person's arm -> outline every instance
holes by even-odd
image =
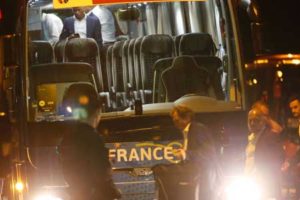
[[[271,128],[271,129],[273,132],[278,134],[282,132],[283,129],[277,122],[270,118],[268,118],[268,123]]]
[[[101,48],[103,43],[101,29],[101,25],[99,19],[96,17],[94,17],[95,21],[94,32],[94,38],[96,41],[99,47],[100,48]]]

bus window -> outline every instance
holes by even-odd
[[[45,26],[43,21],[45,14],[55,16],[56,20],[61,21],[73,15],[72,9],[54,9],[51,0],[46,1],[28,3],[28,22],[27,26],[28,36],[28,66],[30,70],[33,65],[70,62],[82,62],[91,64],[97,90],[105,100],[104,111],[119,111],[134,105],[133,101],[140,99],[143,104],[155,103],[161,103],[169,101],[166,92],[175,89],[165,88],[161,89],[155,87],[166,87],[161,78],[162,73],[168,68],[173,68],[179,66],[184,70],[188,67],[188,63],[193,62],[197,68],[204,68],[209,71],[207,78],[207,88],[221,88],[221,100],[229,100],[240,101],[238,84],[233,84],[238,77],[236,54],[231,20],[227,3],[212,0],[195,2],[171,2],[124,4],[120,4],[100,6],[114,17],[116,41],[105,42],[106,33],[102,31],[103,44],[97,44],[99,49],[93,47],[92,52],[83,38],[73,39],[73,36],[63,40],[51,41],[45,36],[45,32],[50,33],[50,26]],[[198,93],[197,85],[191,88],[187,75],[182,74],[180,85],[183,87],[181,94],[186,95],[192,93]],[[154,66],[156,62],[166,58],[172,58],[173,62],[169,62],[168,66],[164,65],[157,70]],[[214,57],[216,65],[202,59],[194,58],[198,56]],[[95,11],[84,7],[87,16]],[[33,81],[29,79],[29,88],[35,88]],[[89,54],[95,56],[92,60],[85,57]],[[206,95],[217,98],[211,91]],[[100,18],[100,24],[105,29],[105,24]],[[185,59],[176,59],[183,56],[191,56]],[[190,59],[185,63],[175,63]],[[64,82],[62,73],[60,83]],[[55,90],[56,94],[63,91]],[[163,84],[157,84],[158,80]],[[29,90],[28,94],[33,94]]]

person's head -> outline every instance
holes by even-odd
[[[261,110],[262,111],[264,115],[269,116],[270,114],[268,105],[264,102],[262,101],[256,101],[252,106],[251,108],[254,109],[252,108],[257,108]]]
[[[250,132],[254,133],[258,133],[264,130],[267,126],[267,117],[263,112],[262,110],[257,107],[255,107],[250,110],[248,114],[248,127]]]
[[[184,129],[193,119],[194,115],[193,111],[185,106],[181,105],[178,105],[174,107],[171,112],[171,116],[174,124],[176,127],[177,128],[181,130],[185,130]]]
[[[85,17],[85,13],[83,8],[79,7],[75,7],[71,10],[73,10],[73,13],[76,18],[76,19],[81,20]]]
[[[292,96],[289,100],[289,107],[293,116],[293,117],[298,118],[300,118],[300,97],[298,96]]]
[[[63,106],[65,109],[65,111],[71,113],[74,118],[79,120],[88,122],[92,121],[98,124],[99,120],[100,120],[101,104],[97,93],[95,89],[92,85],[88,84],[80,83],[75,83],[77,84],[72,84],[65,92],[63,99]]]

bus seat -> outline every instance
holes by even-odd
[[[129,89],[128,94],[128,100],[129,100],[131,105],[132,105],[134,100],[137,99],[138,99],[138,93],[136,80],[135,73],[134,64],[135,66],[134,53],[134,46],[137,39],[133,39],[129,40],[129,43],[127,51],[128,51],[128,83],[130,84],[130,88],[127,89]]]
[[[168,57],[172,57],[174,54],[174,45],[172,37],[168,35],[164,34],[158,34],[154,35],[151,35],[145,36],[142,42],[141,47],[141,52],[140,57],[141,67],[142,85],[142,89],[144,94],[145,100],[144,102],[147,103],[151,102],[152,100],[153,74],[154,74],[153,67],[154,63],[159,59]]]
[[[162,80],[166,91],[167,101],[172,102],[183,96],[187,94],[196,94],[206,96],[208,96],[209,76],[208,72],[206,69],[199,66],[192,57],[186,56],[182,56],[180,57],[176,57],[173,62],[171,67],[167,68],[162,74]]]
[[[132,86],[133,78],[133,73],[131,72],[132,68],[129,67],[128,62],[129,53],[128,51],[130,40],[124,40],[124,43],[122,49],[122,66],[124,66],[127,72],[126,75],[127,75],[126,79]]]
[[[210,34],[206,33],[189,33],[187,34],[182,35],[180,40],[179,49],[179,55],[212,55],[214,56],[216,52],[216,48],[214,43]]]
[[[91,64],[94,68],[94,72],[97,85],[100,91],[104,91],[103,79],[101,67],[99,49],[97,44],[95,40],[91,38],[74,38],[69,40],[66,44],[65,49],[65,61],[72,62],[85,62]]]
[[[41,106],[37,103],[37,109],[38,113],[46,113],[48,112],[59,113],[59,107],[66,87],[75,82],[82,82],[91,84],[96,87],[95,79],[94,78],[93,69],[91,65],[87,63],[50,63],[48,64],[33,65],[30,69],[29,75],[31,79],[30,90],[30,100],[33,105],[40,101],[40,100],[44,101],[44,105]],[[34,120],[36,116],[32,116]],[[51,104],[46,103],[50,102]]]
[[[141,90],[142,86],[141,66],[140,55],[141,44],[143,40],[144,37],[140,37],[135,40],[133,52],[134,62],[134,69],[136,86],[136,90],[139,91]],[[141,94],[138,95],[141,96]]]
[[[176,56],[179,56],[179,49],[180,41],[182,37],[184,34],[179,34],[181,35],[178,35],[174,37],[175,49]]]
[[[134,68],[134,48],[135,40],[137,39],[131,39],[129,40],[128,49],[128,67],[133,69],[133,73],[135,73]],[[133,86],[135,90],[137,90],[136,83],[137,85],[136,80],[136,74],[134,74],[133,77],[134,77],[133,81],[133,85],[131,86]]]
[[[208,71],[210,79],[209,96],[215,97],[215,98],[219,100],[223,100],[224,99],[224,95],[221,84],[221,77],[220,70],[222,67],[222,62],[218,57],[212,56],[195,56],[192,58],[194,58],[196,62],[199,66],[204,68]]]
[[[55,43],[54,48],[54,53],[56,62],[63,62],[64,58],[63,59],[64,54],[64,50],[66,42],[66,40],[59,40],[59,41]]]
[[[113,91],[116,99],[114,99],[118,108],[122,107],[126,107],[127,103],[126,97],[127,85],[127,73],[126,66],[123,66],[122,56],[122,52],[123,46],[125,41],[119,41],[115,43],[114,43],[112,51],[112,77]]]
[[[163,71],[171,66],[174,59],[173,57],[168,57],[170,58],[165,58],[157,60],[154,64],[154,68],[153,93],[153,103],[165,102],[166,98],[165,89],[162,82],[161,77],[161,75]]]
[[[51,63],[47,64],[33,65],[30,70],[30,75],[32,79],[32,83],[35,85],[43,84],[48,83],[54,83],[75,82],[80,81],[85,82],[89,82],[95,85],[94,78],[93,70],[91,65],[87,63],[73,62],[68,62],[64,63]]]
[[[110,90],[113,84],[112,83],[112,52],[113,46],[109,46],[106,53],[106,67],[107,83],[109,90]]]
[[[51,45],[48,41],[36,40],[35,40],[31,42],[30,51],[30,64],[35,64],[52,63],[54,60],[54,51]]]

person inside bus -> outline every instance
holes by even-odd
[[[183,140],[183,147],[175,152],[175,156],[178,157],[187,162],[197,163],[202,172],[205,173],[203,177],[207,177],[207,188],[202,187],[204,191],[201,191],[201,198],[206,197],[203,199],[214,199],[213,194],[217,195],[216,188],[216,184],[220,177],[220,170],[217,157],[217,149],[214,141],[207,127],[202,124],[195,121],[193,111],[187,107],[183,105],[176,105],[171,112],[171,116],[174,124],[176,128],[182,132]]]
[[[101,25],[99,20],[96,16],[86,15],[84,9],[80,7],[74,7],[73,10],[74,16],[68,17],[64,19],[63,25],[63,29],[59,39],[62,40],[71,37],[89,38],[93,38],[97,43],[100,49],[101,46],[102,48],[102,42]]]
[[[275,134],[280,134],[283,130],[282,126],[273,119],[271,118],[269,109],[268,105],[264,102],[260,100],[261,101],[257,101],[252,105],[252,109],[255,108],[257,108],[261,110],[266,117],[267,119],[268,126],[271,128],[272,132],[277,133]]]
[[[53,47],[57,41],[58,41],[63,28],[63,23],[61,19],[56,15],[52,13],[42,13],[42,27],[43,39],[50,42],[50,43]]]
[[[106,58],[107,51],[108,47],[114,44],[116,40],[118,24],[113,13],[107,8],[103,6],[98,5],[94,7],[85,7],[84,9],[87,15],[92,16],[94,16],[98,18],[101,24],[101,30],[103,41],[103,45],[101,49],[100,48],[101,66],[102,74],[107,74],[106,69]],[[104,75],[103,80],[106,84],[107,80],[107,77],[105,76]]]
[[[69,190],[72,200],[110,200],[120,198],[120,194],[113,183],[111,175],[111,165],[108,156],[108,149],[105,148],[103,138],[97,133],[96,129],[100,120],[101,104],[97,93],[93,86],[88,84],[78,83],[70,86],[66,91],[63,98],[63,105],[66,109],[67,112],[71,113],[74,118],[78,120],[78,121],[66,136],[65,134],[60,146],[60,152],[64,177],[69,185]]]
[[[256,177],[258,182],[261,186],[265,192],[263,195],[268,198],[273,198],[280,199],[281,183],[280,178],[281,170],[280,172],[281,165],[283,161],[283,150],[279,134],[273,132],[269,124],[268,119],[264,112],[260,108],[256,106],[249,111],[248,116],[248,130],[249,128],[248,143],[246,149],[245,172],[246,175]]]
[[[104,46],[105,44],[109,45],[113,44],[116,40],[116,34],[115,21],[113,15],[109,9],[108,9],[104,6],[97,5],[87,14],[91,15],[92,14],[96,16],[99,20],[101,24],[101,28],[103,41]]]

